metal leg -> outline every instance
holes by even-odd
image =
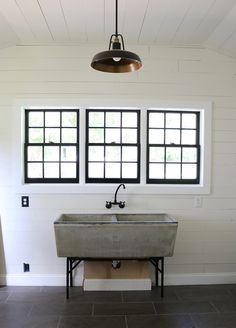
[[[69,299],[69,276],[70,264],[70,260],[71,259],[67,258],[66,263],[66,299]]]
[[[155,276],[156,286],[159,286],[159,269],[158,271],[159,265],[159,260],[158,258],[155,262]]]
[[[161,297],[164,297],[164,257],[162,257],[161,260]]]
[[[70,287],[73,287],[73,271],[72,267],[73,263],[73,261],[71,258],[70,263]]]

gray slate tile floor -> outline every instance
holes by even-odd
[[[69,300],[65,300],[65,287],[0,287],[0,328],[7,328],[120,328],[236,328],[236,285],[206,285],[204,286],[165,286],[165,298],[160,298],[160,290],[155,287],[150,291],[97,292],[83,292],[82,287],[75,287],[71,289],[71,295]]]

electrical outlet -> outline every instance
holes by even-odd
[[[195,196],[194,201],[194,207],[197,208],[201,208],[202,206],[202,197],[200,196]]]
[[[21,199],[21,206],[24,207],[29,207],[29,196],[22,196]]]
[[[30,265],[27,263],[23,263],[23,271],[25,272],[29,272],[30,270]]]

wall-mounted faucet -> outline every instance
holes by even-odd
[[[117,195],[118,191],[122,185],[123,189],[125,189],[126,188],[124,184],[122,184],[124,183],[120,184],[117,188],[115,192],[114,199],[113,203],[112,201],[106,201],[106,208],[110,209],[112,206],[113,205],[117,205],[121,208],[124,208],[125,206],[125,201],[119,201],[118,203],[117,199]]]

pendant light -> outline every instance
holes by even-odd
[[[138,55],[132,52],[125,50],[123,36],[118,33],[118,0],[116,0],[115,3],[116,4],[115,9],[115,34],[111,34],[109,45],[109,50],[101,52],[95,55],[91,63],[91,67],[99,71],[113,73],[119,73],[132,72],[137,70],[142,67],[142,62]]]

